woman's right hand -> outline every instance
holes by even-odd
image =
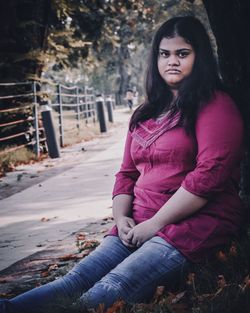
[[[132,228],[136,225],[133,219],[129,217],[123,216],[124,217],[120,217],[116,224],[117,224],[118,232],[119,237],[125,246],[132,248],[135,247],[130,241],[130,240],[127,239],[127,235]]]

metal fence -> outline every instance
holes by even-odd
[[[57,84],[54,89],[49,91],[51,102],[50,100],[49,104],[58,114],[58,122],[60,141],[60,146],[63,147],[65,143],[64,136],[65,129],[64,120],[67,119],[75,119],[75,127],[79,130],[83,121],[86,124],[91,122],[96,123],[98,119],[96,111],[96,105],[94,92],[93,88],[85,87],[81,89],[77,86],[71,86],[71,87],[60,84]]]
[[[19,83],[12,83],[0,84],[0,145],[8,143],[17,138],[23,136],[24,138],[24,143],[16,145],[13,147],[0,151],[0,155],[8,153],[27,146],[33,146],[37,156],[39,156],[41,144],[44,144],[46,140],[44,133],[44,129],[41,122],[40,109],[45,104],[52,108],[54,112],[57,112],[58,120],[58,129],[60,145],[62,148],[65,144],[64,136],[65,132],[64,121],[68,118],[75,121],[74,125],[77,129],[81,128],[82,124],[95,123],[99,120],[96,104],[96,99],[93,88],[85,87],[81,88],[78,86],[66,86],[61,84],[49,83],[44,84],[34,81]],[[26,122],[26,131],[14,132],[5,136],[3,130],[10,126],[19,124],[24,126]],[[110,105],[113,109],[115,105],[114,97],[110,95],[103,98],[109,106],[108,115],[111,122],[110,113]],[[29,115],[24,119],[15,118],[16,114],[12,115],[12,112],[19,112],[29,109]],[[2,123],[2,117],[5,113],[13,116],[12,121]],[[11,108],[6,104],[7,100],[12,102]],[[5,88],[13,88],[12,93]]]
[[[43,127],[39,127],[39,119],[38,106],[36,94],[36,82],[24,82],[22,83],[0,83],[1,90],[0,97],[0,117],[1,115],[0,124],[0,146],[4,143],[8,143],[9,147],[13,145],[11,141],[18,138],[19,144],[7,149],[0,151],[0,156],[7,153],[12,152],[24,147],[33,146],[38,157],[40,153],[40,143],[45,141],[47,139],[39,137],[39,132],[43,133]],[[21,131],[15,130],[12,133],[11,129],[25,124],[26,124],[25,131]],[[14,87],[18,92],[13,94],[9,94],[6,92],[6,88],[11,88]],[[6,115],[12,116],[11,121],[3,122],[3,116]],[[26,112],[26,117],[22,119],[19,118],[21,112]],[[10,108],[6,103],[11,100],[12,104]],[[6,136],[6,128],[9,128],[10,130]]]

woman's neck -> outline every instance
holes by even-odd
[[[178,89],[177,88],[173,88],[171,89],[173,96],[173,101],[177,98],[178,94]]]

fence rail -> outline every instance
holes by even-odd
[[[50,92],[51,98],[51,102],[49,105],[58,112],[58,119],[59,135],[60,145],[62,148],[65,144],[65,126],[64,119],[70,117],[76,120],[76,129],[80,129],[81,125],[81,121],[85,121],[85,123],[93,122],[94,124],[97,120],[97,116],[96,112],[95,99],[93,88],[86,87],[82,90],[77,86],[73,86],[69,87],[61,84],[58,84],[55,91]]]
[[[89,87],[79,88],[79,86],[66,86],[62,84],[57,84],[53,83],[48,84],[44,84],[34,81],[26,81],[28,82],[6,83],[0,83],[0,107],[13,102],[20,103],[20,106],[15,105],[14,107],[4,108],[0,108],[0,117],[8,114],[14,117],[12,119],[4,121],[0,120],[0,145],[7,144],[11,146],[11,139],[23,138],[23,142],[19,142],[17,146],[0,150],[0,156],[7,153],[29,146],[33,147],[37,156],[40,156],[40,145],[45,144],[46,140],[44,128],[40,126],[41,122],[41,116],[40,111],[44,104],[48,105],[58,117],[59,142],[62,148],[65,144],[65,127],[64,123],[66,119],[71,119],[75,121],[75,127],[78,131],[83,124],[94,123],[98,122],[98,109],[96,103],[96,98],[94,94],[94,89]],[[106,97],[106,105],[109,104],[114,108],[114,97],[110,95]],[[15,112],[20,113],[20,111],[29,111],[29,115],[24,118],[16,117]],[[4,130],[7,128],[13,128],[13,133],[4,134]],[[23,126],[22,130],[14,131],[17,126]],[[109,113],[110,108],[107,108]]]
[[[15,141],[15,147],[6,148],[0,151],[0,156],[17,150],[26,147],[30,146],[34,148],[38,157],[40,152],[39,146],[40,142],[44,139],[39,137],[38,119],[39,117],[37,108],[38,104],[34,94],[34,86],[37,82],[26,81],[28,82],[4,83],[0,83],[0,102],[2,107],[0,111],[1,120],[0,123],[0,130],[1,134],[0,139],[0,144],[3,145],[13,146],[13,140],[18,140],[17,144]],[[14,107],[8,107],[10,102]],[[5,121],[3,121],[3,116],[7,117]],[[19,118],[22,111],[23,117]],[[21,105],[23,101],[25,104]]]

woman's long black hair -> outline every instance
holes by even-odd
[[[155,118],[165,111],[170,111],[170,117],[172,117],[178,112],[180,112],[180,123],[185,129],[187,133],[193,133],[197,113],[201,106],[212,98],[216,89],[223,89],[222,85],[219,78],[217,66],[208,34],[202,24],[197,18],[190,16],[182,16],[173,18],[163,23],[156,33],[152,45],[146,77],[146,98],[143,104],[139,106],[132,116],[130,123],[130,130],[134,129],[138,123],[151,118]],[[169,87],[159,74],[158,67],[159,46],[162,38],[172,38],[176,36],[183,37],[193,48],[195,52],[195,60],[192,72],[182,83],[178,91],[178,95],[174,102],[174,105],[169,106],[173,100],[173,95]]]

